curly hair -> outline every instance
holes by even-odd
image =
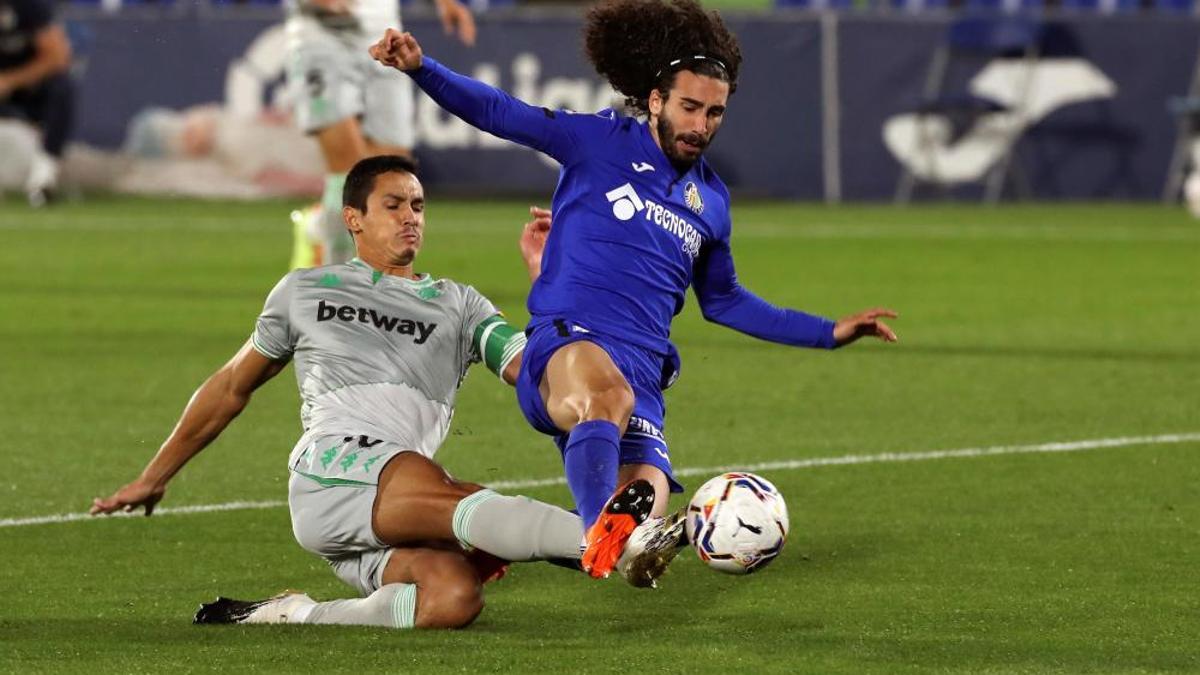
[[[741,53],[737,40],[716,12],[705,12],[696,0],[605,0],[588,10],[584,31],[585,53],[598,73],[626,98],[626,104],[640,114],[647,114],[649,93],[657,88],[665,97],[679,69],[728,81],[731,93],[736,90]]]

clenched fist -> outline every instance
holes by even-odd
[[[411,71],[420,68],[422,64],[422,52],[419,43],[410,33],[389,28],[381,39],[369,48],[369,55],[381,64],[403,71]]]

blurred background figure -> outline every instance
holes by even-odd
[[[212,102],[181,109],[150,107],[139,111],[130,121],[121,149],[113,151],[73,143],[66,156],[64,176],[72,185],[88,191],[112,191],[129,194],[189,196],[207,198],[262,199],[272,197],[308,197],[321,192],[324,182],[324,163],[316,143],[297,130],[290,117],[269,109],[254,115],[241,114],[224,103]],[[0,155],[5,147],[0,139]]]
[[[46,0],[0,0],[0,117],[29,123],[40,133],[40,143],[31,147],[20,140],[21,130],[13,124],[6,124],[8,142],[5,146],[4,162],[10,172],[18,164],[25,168],[24,188],[32,206],[41,206],[54,198],[58,185],[59,163],[72,128],[74,101],[74,87],[68,73],[71,61],[71,48],[64,27],[55,21],[52,5]]]
[[[295,240],[291,268],[343,262],[353,257],[353,245],[342,219],[342,191],[347,171],[360,160],[373,155],[392,154],[410,156],[414,143],[412,90],[368,57],[367,49],[387,28],[401,26],[399,0],[285,0],[288,56],[287,79],[295,105],[295,120],[302,131],[316,137],[326,163],[327,173],[320,206],[291,213]],[[474,45],[476,28],[472,13],[457,0],[435,0],[436,10],[447,32],[453,31],[465,45]]]
[[[1190,156],[1191,168],[1183,187],[1184,195],[1184,202],[1191,214],[1196,218],[1200,218],[1200,139],[1191,140]],[[1174,201],[1174,194],[1169,197]]]

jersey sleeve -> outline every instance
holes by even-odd
[[[696,262],[693,285],[703,316],[708,320],[767,341],[790,345],[831,349],[837,345],[833,335],[834,322],[830,319],[776,306],[767,302],[746,289],[738,282],[728,238],[723,238],[705,247]]]
[[[468,308],[465,335],[470,342],[466,347],[467,365],[481,362],[496,375],[502,377],[505,369],[523,351],[526,340],[524,332],[508,323],[504,316],[483,296],[473,288],[468,287]]]
[[[292,328],[290,317],[290,308],[295,280],[295,274],[289,274],[279,281],[267,297],[264,307],[257,320],[251,339],[253,347],[264,356],[272,360],[279,361],[290,360],[295,350],[296,336]]]
[[[424,56],[422,66],[408,73],[420,88],[444,109],[475,127],[499,137],[545,153],[565,166],[587,156],[587,147],[601,142],[616,128],[616,114],[610,110],[594,114],[577,114],[560,110],[556,111],[530,105],[501,90],[455,72],[428,56]]]

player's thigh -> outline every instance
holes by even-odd
[[[368,144],[364,138],[359,121],[353,117],[348,117],[322,128],[315,135],[329,171],[333,173],[346,173],[360,160],[369,156]]]
[[[587,341],[576,341],[558,348],[548,361],[542,381],[541,388],[547,411],[556,426],[567,433],[578,423],[593,419],[608,419],[618,424],[623,433],[634,405],[634,394],[627,380],[609,354],[600,345]]]
[[[380,473],[376,496],[372,511],[372,527],[376,536],[382,541],[393,546],[402,546],[425,540],[454,540],[453,517],[458,504],[463,498],[481,489],[479,485],[453,479],[440,465],[415,452],[403,452],[390,459]]]
[[[650,464],[642,464],[621,464],[618,475],[618,485],[623,485],[628,482],[637,479],[644,479],[651,483],[655,490],[655,500],[651,516],[664,516],[667,511],[671,492],[670,483],[664,471],[658,467]]]
[[[474,569],[461,550],[439,547],[394,548],[382,575],[382,584],[399,583],[415,584],[417,588],[415,626],[425,628],[455,628],[469,625],[483,608],[482,588]]]

